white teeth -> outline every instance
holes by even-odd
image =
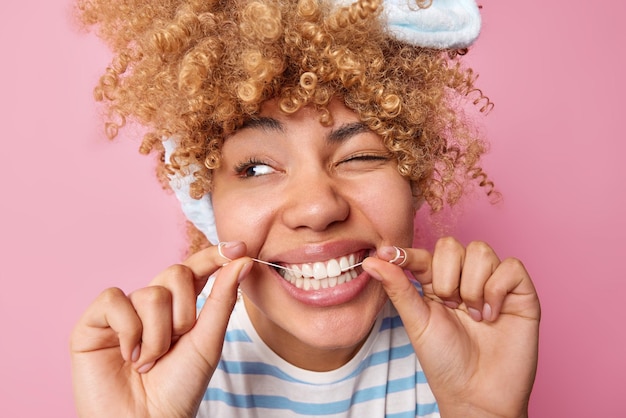
[[[326,262],[322,262],[308,263],[296,265],[289,265],[287,270],[280,272],[284,279],[292,283],[296,288],[307,290],[316,290],[330,288],[350,281],[358,276],[355,266],[357,258],[353,253],[352,255],[340,257],[339,259],[331,259]]]
[[[317,280],[321,280],[326,278],[339,276],[343,272],[353,270],[356,263],[356,257],[352,253],[352,255],[339,258],[339,260],[335,259],[331,259],[326,262],[307,263],[299,265],[294,264],[286,266],[289,270],[292,270],[288,273],[295,277],[313,278]]]
[[[295,277],[303,277],[302,272],[299,266],[295,265],[290,266],[290,267],[292,270],[292,275],[293,273]]]
[[[341,257],[339,261],[339,265],[342,272],[344,272],[350,269],[352,264],[350,264],[348,258],[346,257]]]
[[[337,277],[331,277],[318,280],[313,278],[291,276],[290,282],[299,289],[310,290],[316,290],[330,288],[349,282],[358,275],[353,269],[351,271],[340,275]]]
[[[313,277],[317,280],[328,277],[327,271],[325,263],[319,262],[317,262],[313,264]]]
[[[303,264],[301,269],[303,277],[314,277],[313,270],[312,266],[309,264]]]
[[[338,261],[334,259],[332,259],[326,264],[327,277],[333,277],[338,276],[341,274],[342,270]]]

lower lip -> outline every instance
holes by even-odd
[[[358,296],[368,284],[370,277],[366,272],[363,272],[349,282],[338,285],[332,288],[327,288],[316,290],[306,290],[298,288],[283,278],[274,270],[275,277],[277,277],[281,285],[290,296],[299,302],[314,307],[325,307],[334,306],[349,302]]]

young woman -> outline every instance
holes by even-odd
[[[391,416],[525,417],[536,366],[539,306],[534,286],[520,261],[500,259],[486,243],[474,242],[465,247],[451,237],[439,240],[433,253],[412,247],[415,211],[425,202],[435,210],[459,198],[466,180],[476,179],[489,190],[490,185],[478,164],[483,148],[464,118],[459,100],[474,91],[472,72],[459,66],[457,48],[468,45],[466,22],[448,39],[437,37],[430,26],[437,18],[462,15],[451,23],[472,21],[478,11],[472,2],[420,4],[398,11],[397,4],[361,1],[345,6],[320,1],[154,1],[132,2],[91,0],[79,3],[83,21],[95,25],[117,55],[97,90],[119,122],[109,125],[112,137],[127,118],[148,127],[142,150],[156,149],[164,158],[161,176],[172,183],[192,224],[191,256],[180,264],[163,270],[147,287],[128,294],[108,288],[90,305],[73,332],[71,346],[76,402],[80,416],[186,417],[197,416]],[[425,36],[412,33],[425,21]]]

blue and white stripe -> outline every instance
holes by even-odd
[[[390,418],[419,417],[435,418],[440,416],[437,405],[399,317],[392,305],[388,303],[379,317],[372,333],[357,355],[346,365],[337,370],[321,373],[299,369],[287,363],[270,350],[262,341],[252,326],[242,303],[238,302],[230,321],[225,340],[222,358],[201,403],[198,417],[324,417],[328,418],[351,417],[386,417]]]

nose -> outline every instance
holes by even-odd
[[[338,185],[325,170],[316,171],[307,169],[307,172],[291,179],[287,190],[283,190],[284,204],[282,214],[283,221],[290,229],[300,229],[304,228],[318,232],[324,231],[332,225],[346,220],[350,212],[349,202],[341,191]]]

